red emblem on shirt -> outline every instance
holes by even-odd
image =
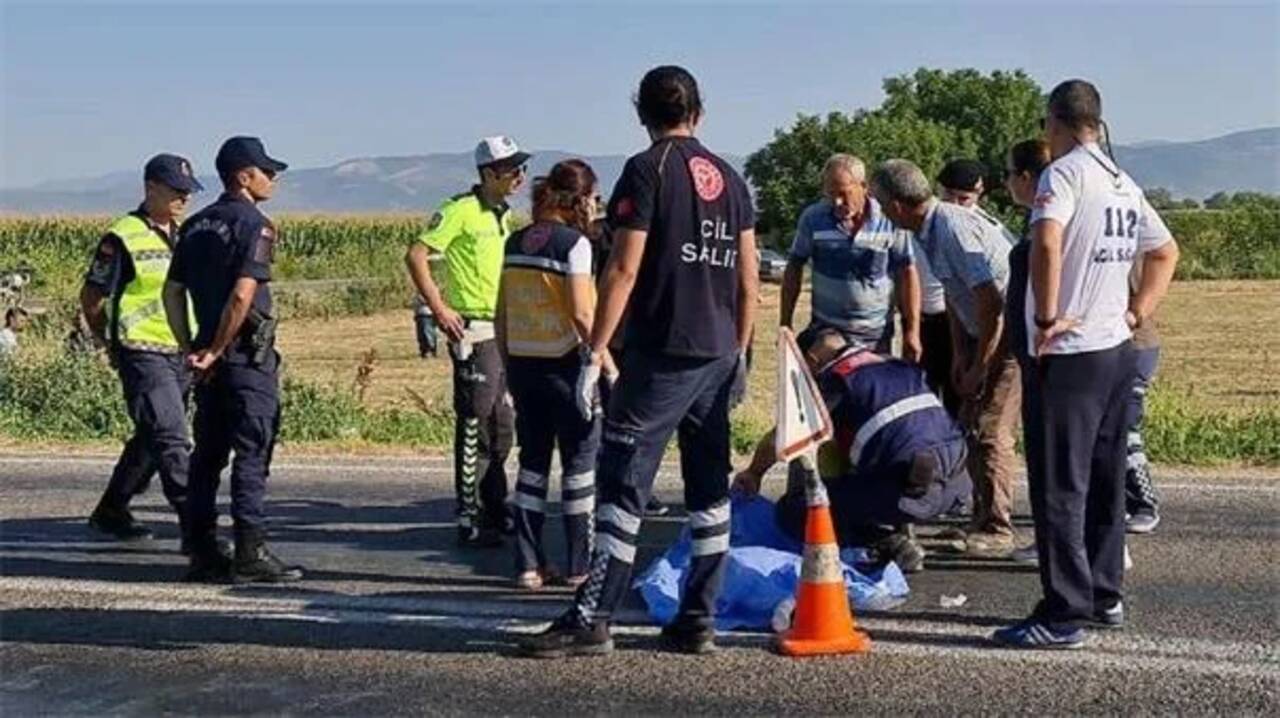
[[[1055,197],[1053,191],[1047,191],[1039,194],[1035,197],[1034,204],[1037,208],[1042,208],[1046,207],[1054,201]]]
[[[724,189],[724,180],[720,171],[714,163],[702,157],[692,157],[689,162],[689,167],[697,193],[704,202],[712,202],[719,198]]]
[[[633,200],[629,197],[623,197],[618,200],[615,209],[615,213],[619,219],[625,219],[630,217],[635,211],[635,205]]]
[[[524,234],[522,244],[522,249],[527,252],[536,252],[540,250],[548,243],[551,238],[552,232],[552,226],[548,224],[538,224],[529,228]]]

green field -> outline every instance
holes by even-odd
[[[276,270],[278,303],[284,317],[279,341],[286,360],[286,441],[362,450],[385,446],[442,446],[451,433],[449,372],[446,359],[418,359],[408,309],[412,294],[401,262],[405,245],[417,234],[421,218],[407,215],[339,217],[287,216],[279,219],[283,240]],[[1176,462],[1280,464],[1280,339],[1272,329],[1280,320],[1280,283],[1262,280],[1280,278],[1280,228],[1275,211],[1169,212],[1168,221],[1184,247],[1181,275],[1159,317],[1166,345],[1153,401],[1151,441],[1157,459]],[[62,357],[61,344],[84,267],[106,218],[0,218],[0,269],[26,262],[36,269],[34,296],[47,310],[30,333],[22,361],[0,369],[0,441],[104,442],[128,432],[113,374],[101,361]],[[745,452],[754,436],[771,422],[777,289],[766,285],[762,300],[758,358],[748,403],[735,417],[735,448]],[[1233,278],[1213,281],[1184,281],[1199,276]]]

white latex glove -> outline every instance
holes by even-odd
[[[747,390],[748,367],[745,352],[740,351],[738,355],[728,399],[730,411],[742,403],[746,396]]]
[[[582,353],[582,363],[577,381],[575,395],[578,409],[584,420],[589,421],[593,419],[599,409],[599,384],[602,368],[600,358],[585,348]]]

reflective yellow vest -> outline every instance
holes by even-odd
[[[120,239],[133,264],[135,276],[122,290],[117,302],[108,302],[108,315],[113,326],[112,336],[125,348],[144,351],[173,352],[178,350],[178,343],[168,324],[162,294],[172,254],[172,250],[162,237],[142,219],[133,215],[126,215],[113,223],[109,231]],[[188,301],[189,324],[193,336],[196,331],[195,319]]]

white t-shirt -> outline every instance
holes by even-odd
[[[18,339],[16,333],[7,327],[0,327],[0,357],[10,356],[17,353],[18,346]]]
[[[1129,277],[1133,264],[1144,253],[1158,248],[1173,238],[1164,223],[1145,198],[1139,186],[1093,143],[1081,145],[1051,164],[1041,175],[1031,219],[1032,225],[1042,220],[1055,220],[1063,225],[1062,267],[1057,316],[1078,320],[1079,325],[1073,332],[1060,336],[1046,349],[1049,354],[1071,354],[1105,350],[1119,345],[1132,336],[1124,317],[1129,304]],[[1033,345],[1036,330],[1033,287],[1028,281],[1026,315],[1029,345]]]

